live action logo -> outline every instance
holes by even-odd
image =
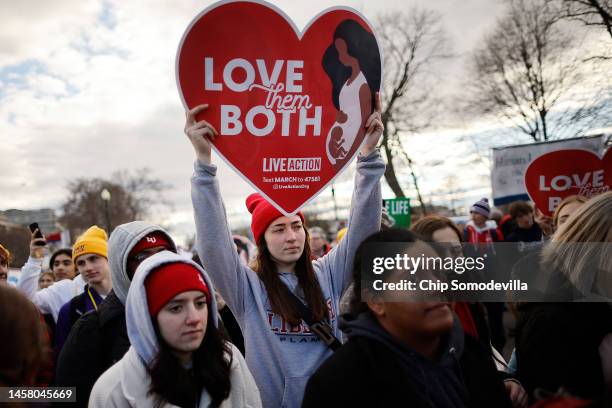
[[[263,158],[263,172],[292,172],[315,171],[321,171],[321,158],[280,158]]]

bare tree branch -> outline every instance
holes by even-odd
[[[404,12],[394,12],[380,15],[377,22],[377,30],[383,50],[385,79],[382,87],[383,109],[382,117],[385,128],[381,144],[387,158],[387,167],[385,173],[385,179],[396,196],[405,197],[404,191],[398,180],[395,169],[394,158],[408,158],[399,139],[401,134],[420,131],[430,126],[436,116],[436,112],[440,104],[434,95],[435,81],[435,73],[433,68],[438,61],[451,57],[448,48],[448,41],[442,27],[440,16],[432,11],[414,8]],[[418,181],[411,168],[414,184],[419,196]],[[424,206],[422,199],[420,204]],[[408,161],[410,167],[412,162]]]
[[[560,17],[578,21],[586,25],[603,27],[612,39],[612,0],[548,0],[557,6]]]
[[[472,60],[472,76],[467,85],[468,95],[466,109],[478,114],[490,114],[514,125],[518,130],[537,142],[560,138],[581,133],[598,123],[609,123],[606,113],[611,111],[610,84],[604,81],[600,83],[588,82],[592,75],[584,75],[588,70],[597,68],[593,61],[586,65],[585,60],[577,55],[577,41],[571,34],[559,27],[560,16],[558,10],[550,0],[509,0],[507,14],[499,20],[496,28],[484,39],[483,46],[474,53]]]
[[[62,207],[63,214],[60,218],[60,222],[69,230],[72,237],[76,236],[91,225],[98,225],[105,228],[108,220],[111,229],[120,224],[127,222],[145,218],[155,206],[162,206],[169,207],[170,203],[162,195],[171,187],[158,179],[152,178],[148,169],[140,169],[133,172],[124,170],[113,173],[109,179],[95,178],[91,179],[79,178],[68,183],[68,195]],[[110,220],[106,219],[106,211],[104,202],[101,198],[101,192],[105,189],[109,190],[111,197],[108,206]]]

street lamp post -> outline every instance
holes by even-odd
[[[111,232],[111,223],[109,207],[110,202],[111,198],[111,194],[106,188],[104,189],[103,189],[100,196],[104,203],[105,210],[106,224],[107,233],[110,234]]]
[[[336,198],[335,191],[335,187],[333,183],[332,183],[331,187],[331,191],[334,208],[334,217],[336,222],[338,222],[339,218],[338,217],[338,211]]]

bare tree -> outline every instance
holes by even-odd
[[[93,224],[109,230],[109,234],[116,225],[146,217],[155,205],[169,206],[168,201],[163,198],[163,193],[170,187],[158,179],[150,178],[147,169],[141,169],[131,173],[127,171],[120,171],[113,173],[109,179],[95,178],[91,179],[81,178],[69,182],[68,187],[69,194],[62,206],[63,214],[60,218],[60,222],[69,230],[72,237],[76,237],[81,232]],[[101,196],[103,190],[107,189],[110,194],[110,199],[105,203]]]
[[[448,42],[442,27],[439,15],[431,11],[413,8],[407,12],[394,12],[378,16],[377,33],[383,49],[384,82],[382,86],[383,117],[384,131],[381,144],[387,159],[385,178],[389,186],[397,197],[404,197],[405,193],[396,176],[396,166],[400,161],[409,167],[418,197],[425,213],[426,209],[421,195],[412,161],[402,145],[401,136],[420,131],[432,125],[439,102],[434,96],[435,77],[434,66],[439,60],[448,58]]]
[[[596,26],[604,28],[612,39],[612,0],[549,0],[554,2],[559,9],[561,17],[578,21],[588,26]]]
[[[456,215],[456,201],[458,201],[458,195],[460,188],[461,183],[457,175],[453,174],[446,177],[445,181],[443,185],[443,192],[447,196],[449,203],[450,211],[453,216]]]
[[[547,0],[509,0],[507,14],[498,21],[497,27],[484,39],[482,47],[474,54],[472,62],[472,78],[468,84],[467,101],[469,109],[479,114],[492,114],[507,122],[511,122],[515,127],[535,141],[540,141],[578,135],[597,124],[606,122],[604,112],[610,112],[610,87],[605,84],[609,81],[605,76],[597,78],[596,66],[588,67],[579,54],[575,38],[558,24],[558,15]]]

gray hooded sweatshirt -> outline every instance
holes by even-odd
[[[279,315],[272,311],[264,285],[255,272],[241,262],[237,254],[228,225],[216,175],[216,166],[195,162],[195,174],[192,179],[192,200],[195,214],[197,234],[197,250],[204,266],[211,276],[239,323],[244,334],[247,363],[259,387],[264,407],[301,407],[306,383],[311,375],[332,352],[304,322],[293,328]],[[355,182],[347,233],[341,243],[326,255],[312,263],[329,310],[329,320],[334,334],[338,339],[341,335],[337,323],[340,298],[351,281],[354,255],[357,248],[364,239],[380,229],[382,205],[380,179],[386,168],[379,152],[375,151],[367,156],[358,158]],[[297,276],[292,273],[279,273],[280,279],[299,297],[303,299],[303,295],[297,289]]]
[[[132,345],[124,357],[101,376],[96,383],[90,396],[89,407],[132,407],[136,406],[149,407],[155,406],[155,396],[148,393],[151,383],[147,369],[153,362],[159,350],[159,345],[148,308],[146,289],[144,283],[148,275],[160,266],[175,263],[186,263],[195,267],[201,274],[210,292],[209,315],[209,328],[218,326],[214,286],[207,273],[195,263],[169,251],[163,251],[148,258],[141,263],[136,272],[126,300],[126,316],[129,339]],[[230,344],[232,364],[230,371],[231,390],[228,398],[221,403],[221,408],[238,407],[261,407],[260,394],[241,354],[234,346]],[[200,397],[199,408],[208,407],[211,401],[210,396],[204,388]],[[167,402],[163,407],[172,407]]]
[[[113,288],[114,292],[124,306],[125,304],[130,283],[127,273],[127,262],[128,256],[132,250],[140,240],[149,234],[156,231],[163,233],[176,252],[174,241],[164,229],[156,225],[143,221],[134,221],[117,226],[113,231],[108,242],[108,258],[112,276]]]

